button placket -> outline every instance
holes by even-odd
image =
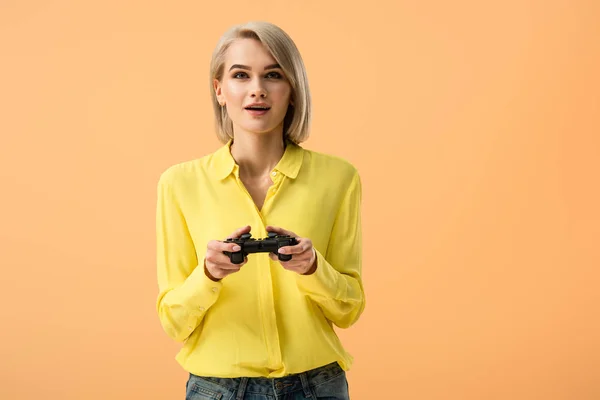
[[[282,174],[277,171],[272,171],[271,173],[273,184],[268,188],[267,193],[262,210],[263,216],[270,208],[271,204],[275,195],[276,195],[284,177]]]

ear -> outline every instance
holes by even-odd
[[[224,97],[222,93],[221,83],[216,79],[214,79],[213,82],[213,87],[215,91],[215,94],[219,103],[221,106],[225,105],[225,101]]]

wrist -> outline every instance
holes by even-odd
[[[207,277],[211,280],[215,282],[218,282],[222,279],[216,278],[210,274],[210,272],[207,268],[205,262],[204,265],[204,272]]]
[[[316,251],[313,247],[314,260],[310,268],[304,273],[301,275],[310,275],[314,273],[316,271],[318,262],[317,261]]]

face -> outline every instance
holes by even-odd
[[[221,82],[214,80],[214,86],[218,100],[226,108],[229,116],[233,122],[234,133],[242,132],[254,134],[281,134],[283,129],[283,121],[290,103],[291,87],[282,70],[269,52],[259,41],[252,39],[239,39],[231,44],[226,54],[223,75]]]

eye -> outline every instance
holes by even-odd
[[[235,72],[232,77],[235,79],[239,79],[246,78],[248,75],[244,72]]]
[[[279,73],[274,71],[273,72],[269,72],[266,76],[267,78],[276,79],[281,79],[282,77],[283,76]]]

